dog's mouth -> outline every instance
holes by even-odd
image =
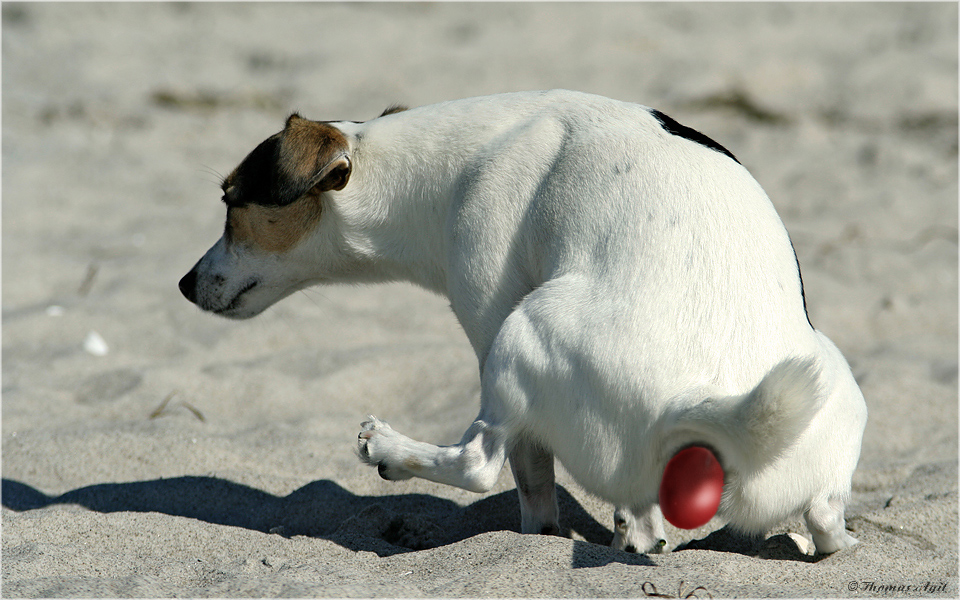
[[[234,313],[239,309],[242,302],[242,297],[248,292],[257,287],[261,282],[257,279],[252,279],[243,286],[235,295],[228,304],[221,308],[211,311],[218,315],[228,317],[234,316]]]

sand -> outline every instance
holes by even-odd
[[[957,5],[953,4],[176,4],[3,4],[2,352],[2,595],[19,596],[637,597],[653,591],[674,596],[958,596]],[[203,313],[180,297],[176,282],[223,231],[218,180],[294,109],[313,119],[369,119],[393,102],[415,105],[494,92],[557,87],[579,89],[655,107],[728,147],[765,187],[791,233],[803,271],[810,317],[846,353],[871,411],[846,518],[860,545],[827,557],[806,556],[793,539],[808,535],[801,522],[785,523],[758,541],[734,536],[717,520],[694,532],[669,529],[671,554],[644,556],[610,550],[612,508],[587,494],[561,470],[558,484],[567,538],[520,534],[517,498],[508,468],[490,493],[474,494],[421,481],[385,482],[353,455],[358,425],[371,412],[418,440],[453,444],[477,413],[479,386],[475,357],[444,300],[407,284],[317,289],[294,295],[252,321],[231,322]]]

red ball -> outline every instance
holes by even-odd
[[[724,481],[724,476],[722,468],[715,456],[708,448],[693,446],[680,451],[666,464],[662,479],[659,494],[660,507],[666,520],[680,529],[694,529],[707,523],[716,513],[720,504]]]

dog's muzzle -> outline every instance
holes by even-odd
[[[247,293],[260,285],[260,279],[254,278],[249,280],[237,290],[233,291],[229,299],[224,298],[218,293],[211,297],[209,293],[201,293],[200,276],[196,266],[179,281],[178,287],[185,298],[205,311],[229,318],[248,318],[261,312],[257,311],[243,310],[242,304]],[[211,281],[207,282],[208,288],[211,283],[219,293],[226,280],[221,276],[213,276]]]

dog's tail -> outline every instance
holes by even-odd
[[[680,447],[699,444],[710,446],[719,453],[725,468],[734,467],[740,470],[755,470],[772,461],[794,444],[821,406],[824,396],[819,387],[819,369],[814,359],[788,359],[775,366],[753,390],[742,396],[711,397],[689,405],[668,416],[669,425],[663,430],[662,449],[671,455],[663,457],[664,464]]]

